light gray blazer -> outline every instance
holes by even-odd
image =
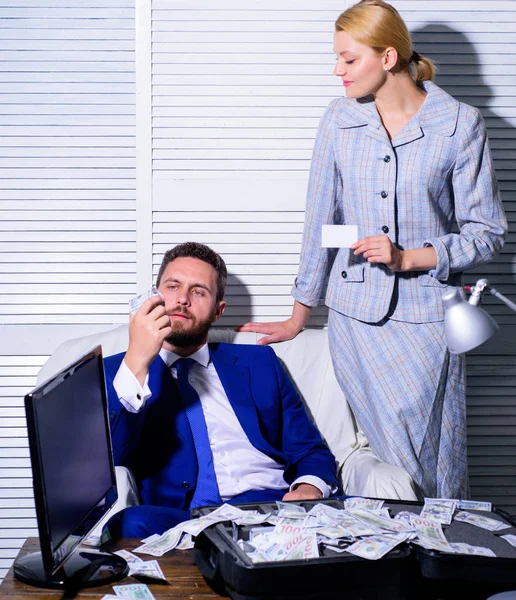
[[[493,169],[484,122],[478,109],[457,101],[432,82],[423,82],[427,95],[421,109],[390,142],[373,101],[369,98],[356,100],[340,98],[331,102],[322,118],[315,142],[308,189],[305,223],[299,273],[292,291],[293,298],[304,304],[314,306],[324,303],[338,312],[363,321],[377,323],[387,316],[406,322],[430,322],[443,320],[442,294],[446,286],[460,286],[462,272],[492,259],[503,247],[507,225]],[[358,238],[385,233],[403,250],[432,244],[438,255],[437,268],[426,272],[393,273],[383,265],[371,264],[348,249],[321,249],[322,224],[358,224]]]

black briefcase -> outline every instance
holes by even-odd
[[[511,516],[496,508],[492,512],[472,511],[502,521],[512,527],[494,533],[469,524],[455,521],[443,528],[448,542],[465,542],[471,545],[487,547],[494,551],[497,557],[451,554],[423,548],[406,541],[378,560],[367,560],[348,553],[338,553],[326,546],[320,548],[320,558],[275,562],[253,563],[237,543],[238,539],[248,541],[251,526],[236,526],[229,522],[217,524],[204,530],[195,540],[194,554],[197,565],[209,585],[221,595],[229,596],[234,600],[292,600],[296,598],[314,600],[346,599],[351,600],[454,600],[461,597],[470,600],[484,600],[493,593],[516,588],[516,549],[499,536],[506,533],[516,534],[516,523]],[[401,511],[421,512],[423,503],[385,500],[385,505],[393,516]],[[275,503],[267,502],[236,505],[245,510],[256,510],[263,513],[276,511]],[[322,502],[336,508],[343,508],[343,499],[333,498],[328,500],[299,502],[308,511],[313,505]],[[192,511],[193,518],[207,515],[217,507],[200,507]]]

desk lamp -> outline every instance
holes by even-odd
[[[446,344],[452,354],[459,354],[467,352],[479,346],[491,338],[498,329],[498,325],[488,313],[478,306],[480,302],[482,294],[486,291],[505,303],[511,309],[516,312],[516,304],[503,295],[490,285],[487,279],[479,279],[474,287],[470,288],[471,295],[467,301],[462,290],[453,289],[443,294],[443,301],[445,312],[444,324]]]

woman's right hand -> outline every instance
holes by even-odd
[[[237,331],[242,332],[253,332],[265,334],[265,336],[257,340],[257,344],[262,345],[289,340],[294,338],[302,328],[296,325],[290,317],[289,319],[279,322],[268,322],[266,323],[250,322],[234,329]]]

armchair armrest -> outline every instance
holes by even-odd
[[[125,467],[119,466],[115,466],[116,476],[118,499],[90,533],[83,543],[90,546],[101,546],[102,540],[101,541],[103,527],[112,516],[127,507],[138,505],[141,503],[139,494],[135,480],[131,471]]]
[[[377,457],[368,446],[362,446],[347,457],[340,470],[340,480],[345,494],[387,499],[418,500],[413,481],[408,473],[401,467],[384,462]]]

